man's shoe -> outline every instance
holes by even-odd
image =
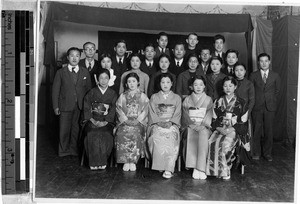
[[[269,162],[273,161],[273,160],[272,156],[268,155],[264,157],[266,158],[265,159]]]
[[[258,156],[252,156],[252,159],[255,160],[259,160],[261,158]]]

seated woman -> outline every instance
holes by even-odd
[[[239,140],[239,136],[247,134],[248,130],[248,115],[247,113],[248,109],[243,99],[237,97],[234,92],[237,87],[237,81],[231,76],[226,76],[223,80],[223,90],[225,94],[219,98],[214,102],[213,117],[212,128],[213,132],[209,139],[209,143],[208,156],[206,168],[206,174],[212,176],[221,177],[224,179],[230,179],[230,170],[232,166],[232,162],[234,159],[234,153],[236,144]]]
[[[203,76],[197,76],[191,80],[191,86],[193,93],[185,98],[183,103],[182,120],[182,125],[184,129],[183,133],[184,155],[186,166],[188,168],[194,168],[192,177],[195,179],[206,179],[206,164],[208,149],[208,139],[211,134],[210,127],[212,119],[212,115],[213,103],[211,97],[207,96],[205,92],[206,81]]]
[[[88,92],[84,99],[84,119],[88,121],[85,127],[86,137],[84,138],[84,142],[85,150],[89,160],[89,165],[91,170],[106,169],[107,160],[111,153],[113,145],[113,133],[115,114],[115,106],[117,98],[115,91],[108,87],[108,83],[110,78],[110,74],[108,70],[104,69],[101,69],[99,75],[98,80],[96,81],[98,85],[92,89]]]
[[[152,169],[162,171],[164,171],[163,176],[165,178],[171,178],[174,171],[175,163],[177,159],[179,150],[180,136],[179,131],[181,115],[181,97],[171,91],[171,87],[173,82],[172,79],[173,79],[170,73],[164,73],[160,75],[160,82],[161,90],[157,93],[153,94],[150,100],[149,111],[149,119],[148,128],[149,136],[148,140],[149,150],[152,157]]]
[[[135,73],[128,73],[125,78],[125,92],[121,94],[116,103],[117,119],[117,128],[115,140],[116,150],[116,157],[117,163],[124,163],[123,168],[124,171],[136,171],[136,164],[141,156],[144,156],[145,136],[145,128],[147,124],[148,118],[148,104],[149,100],[145,93],[140,91],[139,86],[139,76]]]

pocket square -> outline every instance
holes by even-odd
[[[85,79],[86,79],[86,77],[82,78]]]

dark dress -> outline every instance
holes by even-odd
[[[221,73],[217,74],[216,78],[214,80],[214,73],[208,74],[206,78],[207,78],[206,88],[207,92],[207,95],[211,97],[213,100],[213,101],[218,98],[222,95],[223,95],[223,79],[227,76],[224,73],[220,72]]]
[[[84,142],[85,150],[87,154],[89,161],[89,166],[103,166],[107,164],[107,160],[111,153],[113,146],[113,129],[115,125],[114,121],[115,121],[116,106],[117,94],[111,88],[107,88],[106,92],[103,95],[97,86],[90,90],[84,99],[84,119],[88,121],[85,127],[85,135]],[[109,123],[106,126],[100,127],[95,126],[90,120],[92,118],[97,121],[105,121]]]

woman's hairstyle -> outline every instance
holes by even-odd
[[[164,53],[163,53],[159,56],[158,61],[158,63],[161,59],[161,58],[165,57],[166,58],[170,61],[168,62],[171,62],[171,60],[170,56]]]
[[[158,79],[160,80],[158,82],[160,83],[162,79],[162,78],[166,78],[166,77],[170,78],[170,79],[173,84],[173,78],[171,74],[167,72],[168,73],[164,73],[160,74]]]
[[[243,63],[241,63],[237,62],[234,66],[234,70],[233,68],[234,72],[237,66],[243,66],[246,72],[247,72],[247,69],[245,64]]]
[[[106,73],[108,76],[110,80],[110,74],[109,70],[102,68],[98,70],[100,71],[99,72],[97,78],[98,79],[101,74]]]
[[[100,62],[105,58],[110,58],[112,61],[112,58],[110,54],[108,53],[104,53],[100,55],[102,56],[99,57],[99,62]]]
[[[202,80],[205,86],[206,86],[206,80],[204,76],[200,75],[196,75],[196,76],[191,78],[189,82],[189,86],[192,87],[195,81],[198,80]]]
[[[215,56],[210,59],[210,64],[211,66],[211,62],[214,60],[219,60],[222,65],[223,63],[223,62],[222,58],[218,56]]]
[[[223,80],[223,84],[222,82],[223,86],[226,81],[232,81],[230,82],[236,86],[237,86],[237,80],[232,76],[226,76]]]
[[[123,84],[125,88],[125,89],[129,89],[128,88],[127,82],[130,77],[136,78],[136,79],[138,83],[138,87],[139,85],[140,79],[138,75],[136,73],[132,72],[128,74],[127,74],[123,83],[125,84]]]

